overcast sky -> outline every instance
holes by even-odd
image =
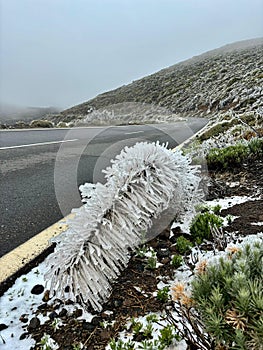
[[[0,34],[1,57],[0,62],[0,103],[28,106],[56,106],[64,108],[86,101],[98,94],[125,84],[193,56],[232,42],[263,36],[263,0],[258,0],[0,0],[1,21]]]

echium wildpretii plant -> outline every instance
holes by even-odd
[[[173,152],[164,145],[149,143],[137,143],[135,146],[123,149],[105,172],[107,181],[105,185],[100,184],[92,185],[88,184],[81,187],[86,204],[80,208],[75,210],[75,217],[68,221],[69,229],[53,240],[56,244],[55,252],[49,256],[47,260],[48,270],[45,278],[50,281],[50,292],[56,292],[56,296],[64,299],[65,295],[65,287],[69,286],[70,294],[66,296],[85,305],[89,305],[95,310],[100,310],[102,304],[108,297],[111,291],[111,284],[128,262],[129,258],[128,249],[133,249],[141,243],[141,235],[152,225],[152,219],[157,217],[169,207],[174,208],[174,214],[179,215],[192,210],[200,198],[199,183],[200,179],[195,168],[190,165],[191,160],[179,151]]]
[[[198,349],[225,349],[248,350],[262,350],[263,348],[263,269],[263,244],[262,240],[249,245],[248,244],[241,248],[235,247],[229,248],[227,257],[223,258],[221,257],[216,264],[209,265],[204,261],[197,267],[196,274],[192,282],[192,288],[191,293],[187,294],[183,285],[177,284],[172,289],[172,295],[175,302],[176,312],[183,324],[184,334],[188,341]]]

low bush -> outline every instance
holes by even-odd
[[[183,259],[181,255],[174,255],[172,259],[171,264],[174,268],[177,268],[181,266],[183,262]]]
[[[190,349],[215,350],[262,350],[263,328],[263,292],[262,288],[263,276],[263,245],[262,240],[255,240],[251,243],[238,248],[234,246],[228,248],[224,256],[209,263],[205,260],[199,264],[191,284],[191,291],[182,283],[175,284],[171,289],[173,303],[173,312],[167,311],[170,322],[178,327],[179,332],[184,338],[188,344]]]
[[[211,150],[210,151],[207,156],[207,165],[210,170],[224,170],[232,167],[236,167],[241,165],[245,159],[247,159],[249,154],[249,150],[247,146],[244,144],[239,144],[235,145],[226,147],[221,149],[215,148]]]
[[[262,349],[263,329],[263,292],[262,287],[263,277],[263,244],[246,245],[242,250],[237,249],[229,252],[228,259],[221,258],[217,264],[209,266],[203,273],[197,274],[192,284],[192,296],[195,307],[200,314],[204,323],[206,330],[215,340],[215,346],[223,345],[222,349]]]
[[[182,254],[188,253],[191,249],[193,245],[192,244],[189,240],[182,236],[179,236],[176,241],[176,248],[179,253]]]
[[[212,238],[211,228],[214,227],[218,228],[222,226],[223,222],[223,219],[217,215],[211,212],[207,211],[200,213],[196,216],[191,224],[190,228],[190,232],[194,240],[197,244],[201,244],[204,239],[208,240]]]
[[[243,162],[256,157],[262,156],[263,152],[263,138],[252,138],[248,144],[240,143],[235,145],[226,147],[221,149],[215,148],[210,151],[207,156],[207,165],[210,170],[222,170],[229,169],[240,166]]]
[[[30,127],[33,128],[53,128],[53,123],[51,121],[45,120],[34,120],[30,123]]]

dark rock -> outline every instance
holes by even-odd
[[[53,320],[56,318],[58,318],[58,314],[54,311],[50,313],[49,316],[50,319]]]
[[[37,317],[33,317],[30,321],[28,327],[29,332],[30,330],[34,330],[40,326],[40,321]]]
[[[171,231],[172,231],[174,235],[178,236],[182,235],[183,232],[180,226],[178,226],[176,227],[171,229]]]
[[[32,294],[38,295],[42,293],[43,293],[44,289],[44,286],[42,285],[36,285],[32,288],[31,293]]]
[[[72,316],[76,318],[81,317],[83,313],[83,310],[81,309],[77,309],[73,312]]]
[[[67,315],[67,310],[65,308],[61,308],[63,309],[59,312],[59,317],[63,317]]]
[[[103,321],[102,317],[96,316],[94,317],[93,318],[91,322],[91,324],[95,326],[99,326],[102,321]]]
[[[65,288],[65,293],[69,293],[70,289],[69,285],[68,287],[67,285]]]
[[[6,324],[2,323],[0,325],[0,331],[2,331],[8,328],[8,326]]]
[[[47,303],[43,303],[45,304],[42,304],[38,306],[38,310],[45,310],[47,307]]]
[[[175,236],[170,237],[170,241],[173,245],[175,242],[176,244],[177,236],[173,235]]]
[[[96,325],[92,324],[93,323],[84,322],[82,325],[83,329],[91,332],[96,328]]]
[[[169,249],[158,249],[157,253],[157,257],[161,258],[165,258],[170,256],[170,252]]]
[[[159,238],[162,239],[169,239],[170,235],[171,231],[170,233],[170,228],[165,229],[161,234],[160,232]]]
[[[19,340],[23,340],[28,336],[28,332],[24,332],[26,333],[22,333],[19,338]]]
[[[24,314],[22,315],[21,316],[19,319],[21,322],[26,323],[28,322],[28,315]]]

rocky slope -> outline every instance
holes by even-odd
[[[191,116],[211,116],[232,109],[238,113],[242,113],[263,108],[263,38],[239,42],[228,45],[177,64],[114,90],[104,93],[89,101],[66,110],[54,117],[55,121],[67,121],[86,116],[93,110],[98,109],[111,111],[117,108],[123,110],[126,103],[131,107],[131,103],[148,104],[162,108],[166,109],[170,121],[171,115],[180,117]],[[98,116],[97,114],[92,118],[87,118],[89,123],[95,123]]]

